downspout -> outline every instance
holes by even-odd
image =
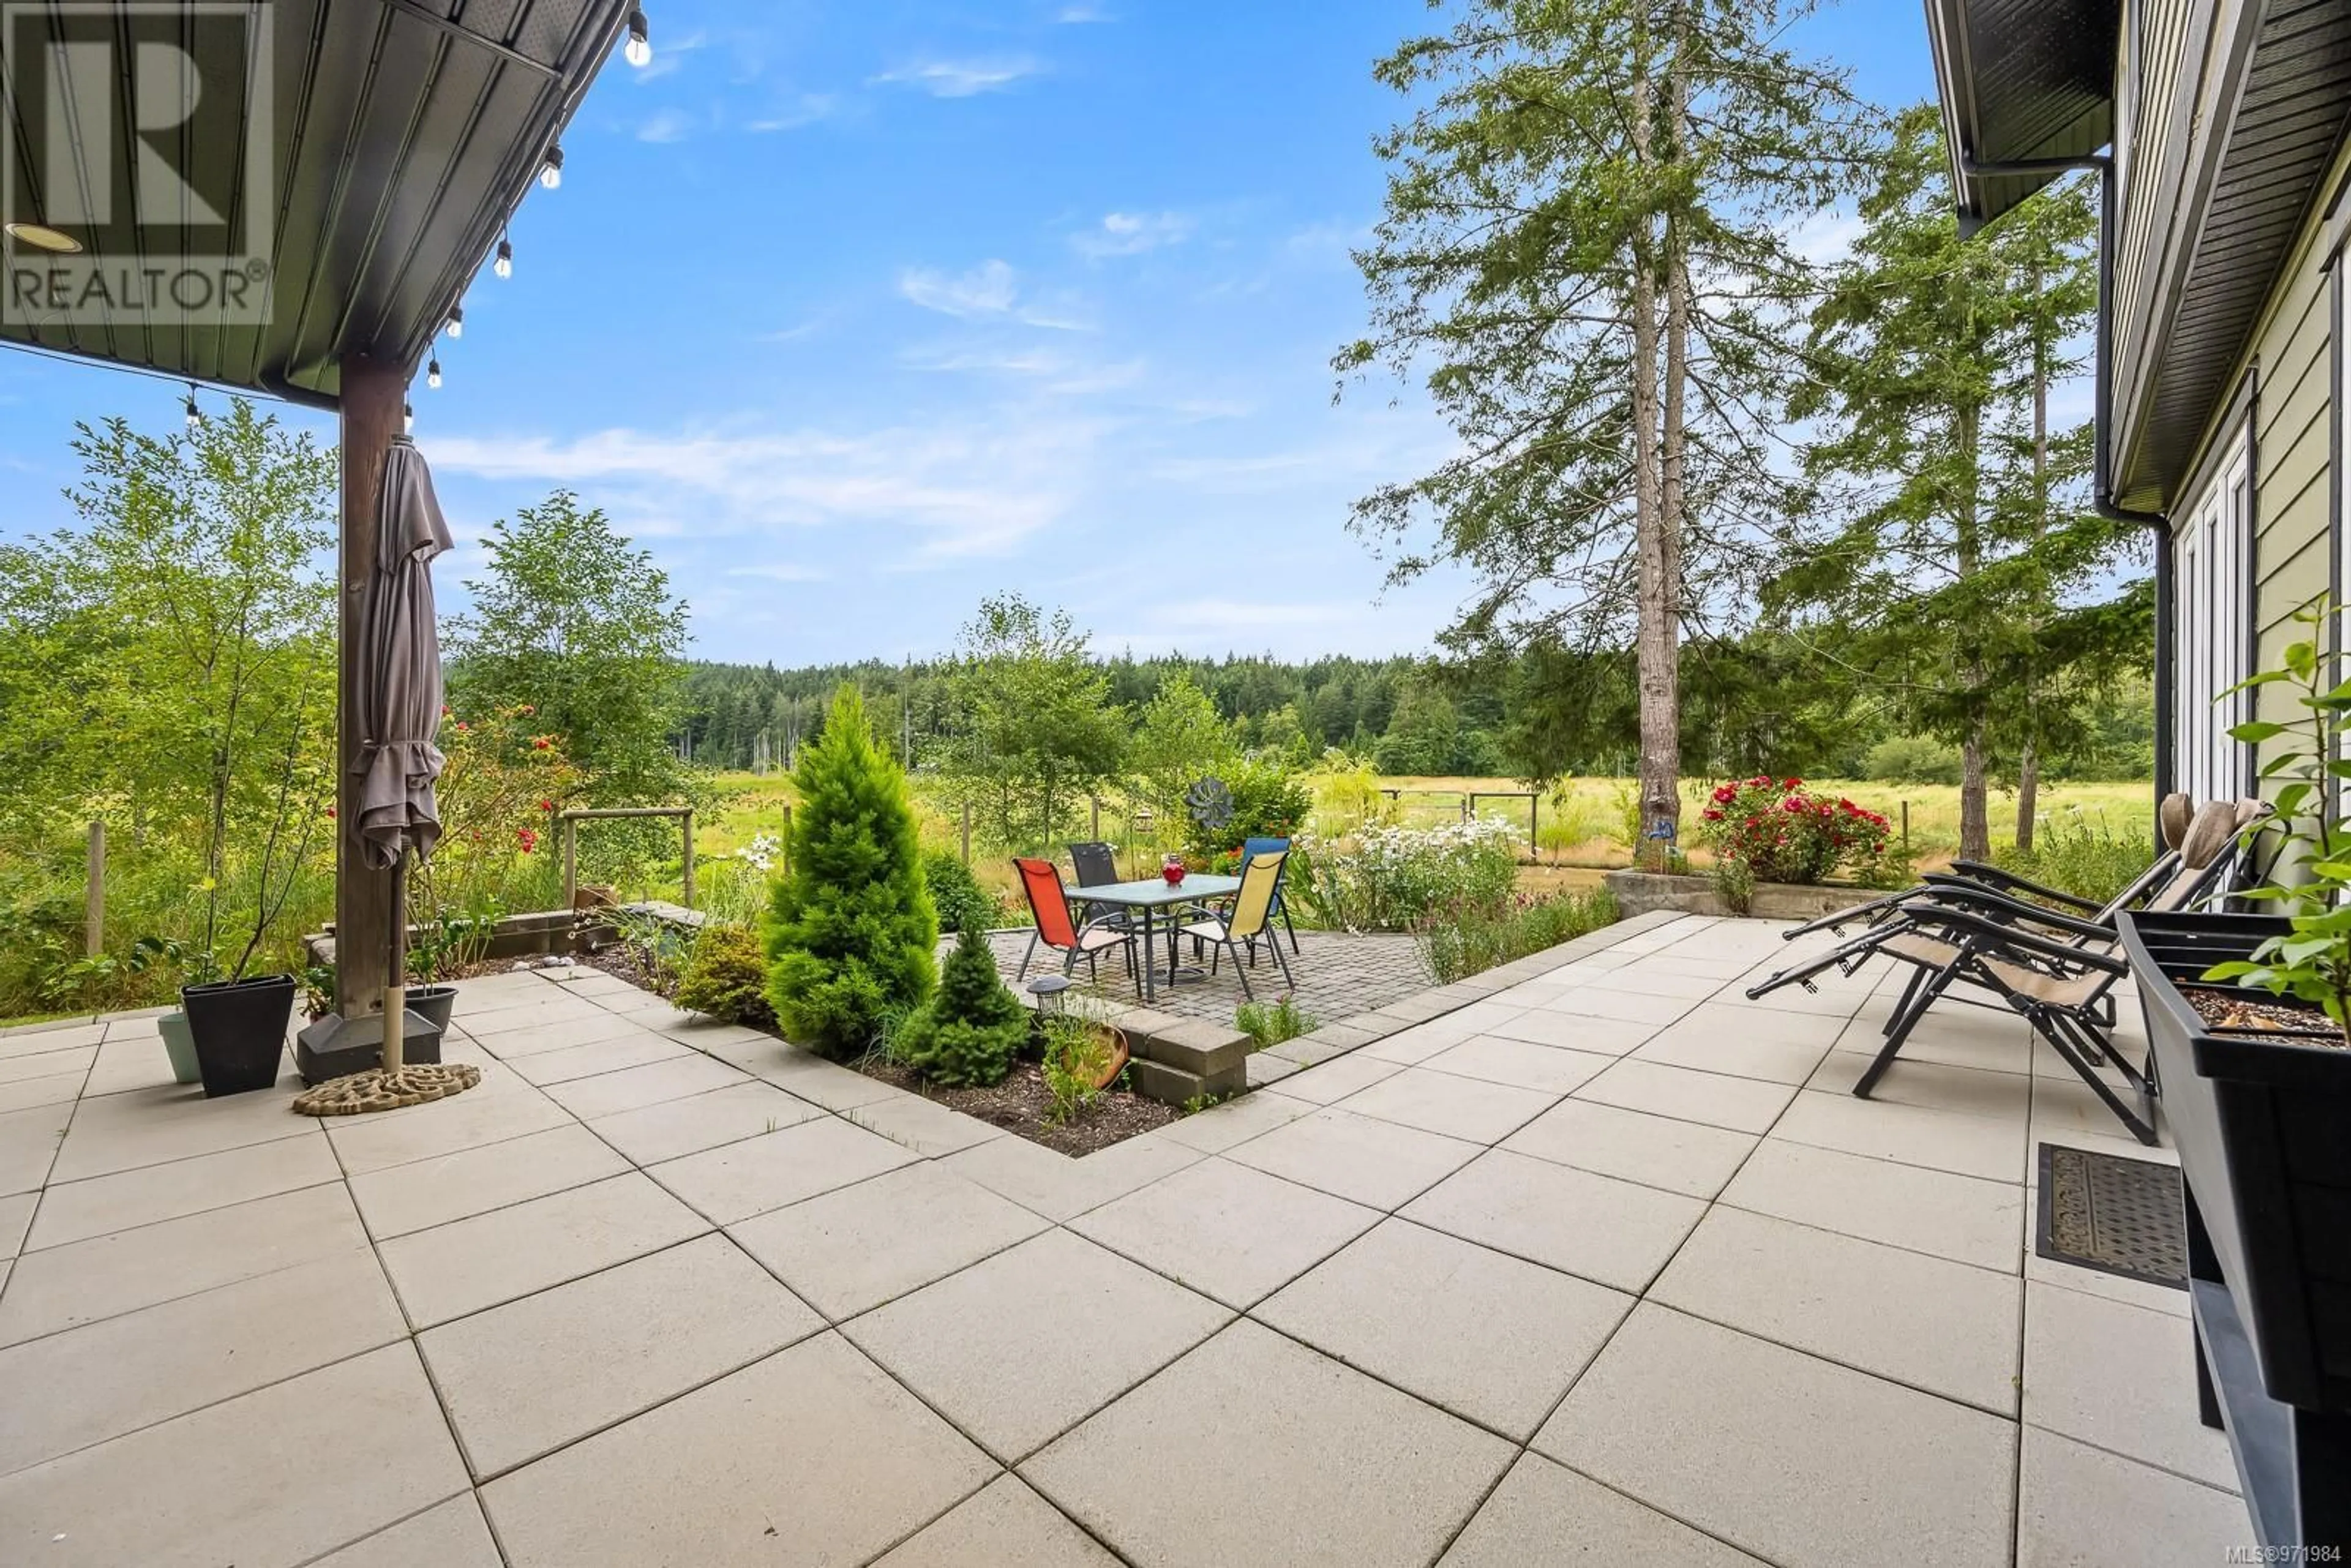
[[[2173,723],[2176,695],[2173,643],[2175,578],[2171,521],[2167,514],[2123,507],[2115,501],[2111,458],[2113,397],[2112,333],[2115,242],[2117,231],[2117,182],[2113,157],[2102,154],[1983,164],[1962,153],[1959,165],[1967,177],[2033,177],[2095,169],[2100,179],[2100,226],[2097,263],[2097,305],[2095,334],[2093,510],[2102,518],[2146,528],[2154,533],[2155,635],[2153,683],[2155,793],[2158,801],[2171,791],[2176,772]]]

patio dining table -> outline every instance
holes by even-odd
[[[1143,962],[1140,966],[1145,1001],[1156,1000],[1156,977],[1153,949],[1156,931],[1164,926],[1168,937],[1167,983],[1172,987],[1177,983],[1178,934],[1182,922],[1176,912],[1184,905],[1234,894],[1241,885],[1239,877],[1191,873],[1180,883],[1171,885],[1160,877],[1131,882],[1087,886],[1071,890],[1072,898],[1092,905],[1108,905],[1141,913]]]

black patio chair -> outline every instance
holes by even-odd
[[[1113,846],[1104,841],[1074,842],[1068,845],[1076,886],[1081,891],[1084,887],[1109,885],[1126,880],[1120,874]],[[1076,901],[1081,918],[1122,929],[1131,917],[1125,910],[1086,902],[1081,895]]]

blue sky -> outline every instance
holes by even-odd
[[[1369,143],[1401,107],[1369,74],[1372,61],[1433,19],[1419,0],[1332,0],[1277,5],[1097,0],[837,5],[657,0],[652,68],[610,64],[566,136],[563,187],[532,193],[513,225],[516,276],[474,284],[462,341],[443,343],[444,388],[413,390],[418,435],[465,547],[441,574],[456,603],[488,522],[561,485],[577,489],[651,549],[692,605],[698,653],[784,664],[939,652],[982,594],[1009,588],[1071,609],[1104,650],[1377,653],[1426,651],[1462,587],[1443,579],[1383,595],[1381,565],[1343,527],[1353,498],[1441,457],[1448,436],[1408,389],[1375,382],[1333,404],[1330,354],[1364,325],[1361,283],[1347,256],[1378,214],[1383,173]],[[62,525],[72,423],[120,413],[152,429],[179,418],[175,386],[0,351],[0,532]],[[1918,7],[1903,0],[1856,0],[1802,25],[1801,39],[1851,64],[1865,94],[1892,104],[1932,90]],[[289,408],[281,413],[332,440],[332,422]]]

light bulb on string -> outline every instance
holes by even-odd
[[[403,402],[403,434],[413,434],[414,423],[414,412],[412,404]]]
[[[464,321],[464,314],[462,307],[453,307],[446,323],[445,329],[446,336],[453,340],[461,339],[463,334]]]
[[[563,162],[563,152],[559,143],[550,147],[538,175],[538,182],[542,188],[551,191],[558,189],[561,183]]]
[[[631,66],[641,68],[650,63],[653,56],[646,19],[641,7],[632,6],[627,21],[628,37],[623,49],[624,57]]]
[[[497,246],[493,265],[493,273],[500,279],[511,278],[514,269],[512,246],[509,240],[502,236]]]
[[[437,391],[443,384],[442,371],[436,357],[429,361],[427,371],[427,386]]]
[[[192,380],[188,384],[187,393],[183,404],[185,428],[193,434],[202,423],[203,416],[195,396],[195,384]]]

